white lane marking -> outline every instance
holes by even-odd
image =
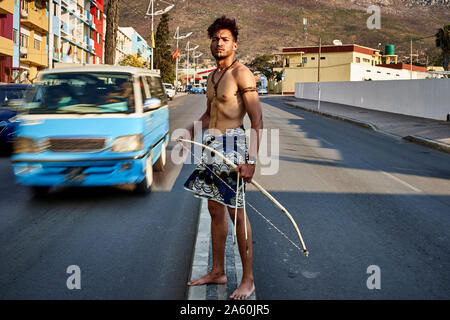
[[[407,187],[414,191],[419,192],[423,192],[423,191],[413,186],[397,177],[391,174],[384,171],[381,171],[382,173],[391,178],[402,184]]]

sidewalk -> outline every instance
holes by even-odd
[[[228,234],[226,242],[225,259],[225,267],[228,284],[220,285],[216,285],[212,284],[199,286],[188,286],[188,300],[229,300],[229,297],[237,287],[242,277],[242,266],[238,250],[237,245],[233,245],[232,226],[232,222],[228,216]],[[195,245],[193,262],[191,268],[191,273],[189,281],[200,277],[209,272],[212,267],[212,252],[210,234],[210,225],[211,221],[207,206],[207,200],[203,199],[201,201],[199,223],[196,242]],[[256,292],[248,299],[251,300],[256,300]]]
[[[450,153],[450,122],[441,121],[398,114],[367,109],[334,103],[321,101],[320,106],[320,110],[318,110],[318,102],[315,100],[299,99],[291,96],[282,98],[286,105],[298,108],[332,118],[348,122],[398,138],[400,138],[445,152]]]

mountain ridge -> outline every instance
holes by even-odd
[[[206,29],[216,18],[224,14],[237,20],[240,30],[238,56],[242,61],[249,61],[257,55],[279,53],[283,47],[302,46],[306,43],[303,31],[303,18],[307,19],[307,45],[317,45],[320,35],[323,44],[332,44],[333,39],[339,39],[344,43],[353,43],[369,47],[383,49],[385,44],[394,44],[401,60],[405,60],[409,55],[410,39],[426,38],[422,40],[415,40],[413,51],[419,54],[419,60],[431,59],[439,54],[439,50],[434,47],[434,35],[437,29],[450,22],[450,0],[302,0],[261,0],[257,1],[243,0],[188,0],[164,1],[160,0],[155,3],[155,10],[164,9],[168,2],[176,4],[170,12],[170,20],[169,25],[172,35],[178,25],[182,34],[193,31],[190,41],[200,46],[199,52],[203,52],[205,56],[210,56],[208,39]],[[145,14],[149,3],[148,1],[121,1],[120,26],[133,26],[148,42],[151,32],[151,17]],[[366,11],[372,4],[380,7],[381,21],[381,29],[368,30],[367,20],[372,15]],[[155,16],[154,23],[155,31],[160,18]],[[185,45],[185,40],[180,43],[181,52]],[[172,39],[172,48],[176,41]]]

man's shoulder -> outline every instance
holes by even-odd
[[[250,69],[248,67],[241,63],[239,63],[233,73],[238,85],[247,85],[254,82],[254,75]]]
[[[242,63],[238,62],[234,72],[242,76],[243,75],[253,75],[253,74],[249,68],[245,65]]]

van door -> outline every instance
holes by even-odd
[[[153,163],[157,161],[161,153],[161,147],[169,130],[169,118],[167,100],[161,81],[159,77],[145,76],[141,76],[140,78],[143,101],[143,107],[145,126],[144,145],[148,148],[152,148],[152,155]],[[158,99],[159,103],[155,104],[153,103],[145,107],[145,101],[148,99]]]

